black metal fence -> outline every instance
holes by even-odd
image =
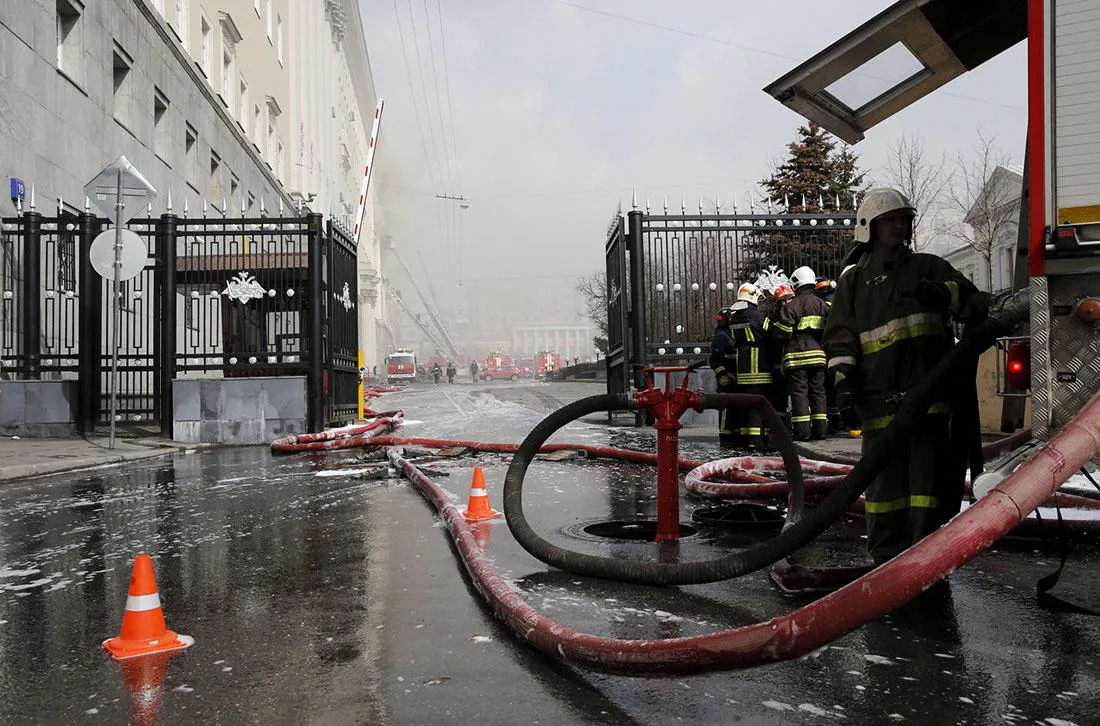
[[[844,257],[852,245],[855,216],[854,212],[762,214],[652,214],[635,209],[613,222],[605,245],[608,294],[609,351],[607,360],[609,392],[619,392],[631,379],[631,369],[653,364],[668,365],[708,356],[716,311],[734,302],[739,284],[764,278],[766,288],[804,264],[813,268],[816,274],[834,278],[840,275]]]
[[[358,406],[358,299],[355,243],[346,231],[315,214],[288,218],[183,218],[167,214],[155,219],[135,219],[126,226],[145,242],[149,257],[143,271],[119,287],[120,326],[114,331],[110,287],[92,268],[88,252],[96,235],[107,228],[107,220],[88,214],[59,213],[55,218],[31,212],[2,221],[0,236],[0,379],[79,379],[78,428],[87,434],[109,421],[108,398],[111,356],[117,345],[119,365],[117,422],[158,428],[170,436],[172,424],[171,381],[178,377],[227,378],[231,377],[300,375],[307,376],[309,429],[354,417]]]

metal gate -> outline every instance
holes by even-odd
[[[605,246],[606,262],[607,327],[608,345],[606,356],[608,393],[617,394],[624,393],[630,389],[630,362],[627,319],[628,303],[628,280],[626,238],[623,216],[617,213],[609,228]]]
[[[635,208],[627,214],[625,229],[620,214],[612,225],[606,242],[606,272],[608,288],[608,392],[616,393],[630,386],[631,370],[646,365],[675,365],[708,356],[716,311],[733,303],[741,281],[785,279],[797,266],[808,265],[819,275],[836,279],[852,243],[855,215],[852,210],[755,214],[689,214],[681,208],[681,214],[654,214]]]

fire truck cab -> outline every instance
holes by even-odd
[[[416,379],[416,358],[414,352],[408,349],[399,349],[386,355],[387,377],[388,383],[411,382]]]
[[[540,351],[536,357],[536,375],[541,378],[545,377],[551,374],[556,370],[562,367],[562,362],[560,357],[555,352],[549,351]]]
[[[1001,341],[1001,393],[1006,395],[1001,424],[1003,432],[1024,427],[1024,398],[1030,397],[1032,435],[1041,441],[1066,424],[1100,389],[1100,240],[1100,50],[1100,9],[1095,0],[901,0],[763,89],[779,101],[849,143],[857,143],[869,129],[950,81],[1027,38],[1027,130],[1023,191],[1012,289],[1029,291],[1030,317],[1028,329]]]
[[[489,352],[486,359],[484,368],[480,371],[479,376],[482,381],[503,380],[517,381],[520,377],[520,371],[515,367],[512,357],[500,351]]]

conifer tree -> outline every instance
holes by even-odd
[[[773,205],[791,214],[811,214],[855,211],[857,195],[863,190],[865,173],[859,167],[857,155],[846,144],[837,149],[837,140],[813,122],[798,129],[798,138],[787,146],[788,156],[760,185]],[[760,272],[773,264],[789,273],[798,266],[811,265],[819,275],[834,277],[839,275],[841,261],[852,242],[851,228],[793,226],[752,235],[746,242],[749,268],[758,267]]]

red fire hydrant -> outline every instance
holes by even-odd
[[[657,531],[655,542],[678,539],[680,534],[679,513],[679,448],[678,433],[682,426],[679,420],[682,414],[690,409],[702,412],[701,390],[688,390],[688,378],[693,367],[656,367],[643,369],[647,379],[647,389],[633,393],[636,402],[654,415],[657,434]],[[669,373],[684,372],[685,376],[680,386],[671,389]],[[664,390],[654,387],[653,378],[654,373],[666,373]]]

